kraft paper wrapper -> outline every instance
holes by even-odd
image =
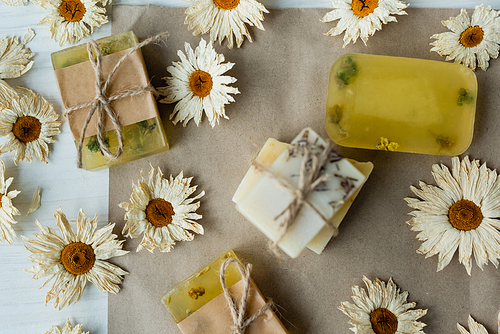
[[[55,70],[55,74],[64,107],[67,108],[87,103],[93,101],[96,95],[95,91],[96,74],[89,60],[78,64]],[[145,87],[150,83],[141,50],[137,50],[130,55],[120,66],[114,75],[108,90],[108,96],[121,92]],[[122,127],[158,116],[156,100],[151,92],[146,92],[142,94],[113,101],[110,105],[118,116]],[[79,139],[90,107],[75,110],[67,116],[72,135],[75,140]],[[105,80],[119,59],[125,55],[131,49],[128,49],[102,57],[102,68],[104,81]],[[85,138],[97,134],[97,113],[94,113],[87,128]],[[105,131],[114,129],[111,120],[106,115]]]
[[[227,301],[223,293],[216,297],[192,314],[178,324],[178,326],[183,334],[226,334],[230,332],[233,321]],[[258,317],[246,330],[245,334],[286,334],[288,333],[272,310],[268,309],[265,313]],[[260,310],[266,303],[264,298],[258,288],[252,280],[250,280],[250,288],[249,297],[247,305],[247,318]],[[232,297],[239,301],[243,292],[243,281],[240,281],[228,289]]]
[[[350,334],[349,318],[337,309],[343,301],[352,302],[352,285],[364,287],[363,274],[372,280],[377,277],[385,281],[391,277],[402,291],[409,291],[408,301],[429,312],[420,319],[428,325],[423,329],[426,334],[458,333],[456,323],[467,326],[468,314],[485,325],[489,333],[497,333],[497,314],[500,309],[500,271],[490,263],[482,271],[474,263],[470,277],[456,255],[447,267],[437,273],[437,256],[428,258],[415,252],[422,245],[406,223],[412,210],[403,199],[416,196],[409,189],[420,181],[435,185],[431,172],[431,164],[442,163],[451,166],[451,157],[334,147],[344,158],[374,162],[374,170],[340,225],[339,236],[330,241],[320,256],[306,249],[298,258],[277,260],[268,249],[268,239],[236,211],[231,199],[258,151],[270,137],[289,143],[307,125],[328,139],[324,126],[329,70],[339,55],[353,52],[418,58],[444,61],[445,57],[430,51],[433,34],[448,31],[440,22],[460,13],[460,9],[417,9],[409,7],[406,14],[385,25],[368,39],[367,46],[360,40],[343,48],[343,35],[334,37],[323,35],[337,23],[323,23],[319,20],[332,9],[270,9],[263,23],[266,31],[250,28],[254,43],[244,42],[241,48],[230,50],[215,43],[213,47],[235,66],[225,74],[238,78],[234,84],[241,92],[226,109],[229,120],[223,119],[212,129],[205,116],[198,128],[192,121],[185,127],[167,121],[175,105],[159,105],[171,146],[170,151],[110,169],[109,220],[116,223],[115,232],[120,236],[125,211],[117,205],[128,200],[132,192],[131,181],[140,179],[140,170],[149,171],[149,164],[160,167],[165,175],[176,175],[182,170],[206,193],[197,212],[203,216],[204,235],[196,235],[193,241],[177,243],[170,253],[134,252],[141,239],[126,239],[124,246],[131,254],[111,260],[131,273],[124,279],[121,292],[108,298],[109,334],[146,333],[179,334],[179,330],[160,302],[164,292],[230,248],[235,250],[242,262],[254,264],[252,276],[265,296],[271,296],[278,305],[280,319],[291,334]],[[179,60],[176,50],[183,50],[186,40],[193,47],[199,44],[200,36],[193,36],[184,23],[185,9],[150,6],[114,6],[112,27],[115,33],[132,29],[141,39],[166,30],[171,33],[166,46],[160,53],[157,46],[145,47],[143,53],[155,86],[165,86],[162,77],[169,76],[166,67]],[[491,59],[488,71],[477,70],[478,96],[474,136],[470,147],[465,153],[499,171],[500,96],[498,89],[500,59]]]

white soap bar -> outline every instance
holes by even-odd
[[[361,188],[361,186],[333,216],[330,220],[331,226],[327,225],[308,243],[307,247],[316,253],[320,255],[334,234],[333,226],[338,228],[358,194]],[[255,159],[256,162],[267,168],[273,163],[280,154],[288,148],[289,144],[281,142],[273,138],[269,138],[264,145]],[[232,199],[237,204],[263,175],[252,166],[251,166],[238,187]],[[349,158],[349,160],[366,178],[367,180],[373,169],[373,164],[370,162],[358,162]]]
[[[279,186],[269,176],[261,176],[248,191],[244,186],[240,186],[233,199],[237,204],[236,209],[241,213],[273,241],[277,240],[279,235],[278,228],[279,220],[274,219],[284,211],[293,199],[293,194]],[[332,151],[329,162],[324,166],[324,172],[331,176],[313,192],[308,195],[307,200],[328,220],[332,217],[362,184],[365,180],[365,176],[360,172],[346,159],[341,159]],[[313,153],[321,152],[326,144],[312,129],[304,129],[292,142],[291,147],[296,150],[286,150],[267,168],[294,189],[298,186],[299,175],[303,157],[303,147],[307,147]],[[326,226],[325,221],[308,206],[304,205],[280,242],[279,247],[286,253],[293,258],[297,257],[301,252]],[[245,180],[255,179],[250,171],[246,174]]]

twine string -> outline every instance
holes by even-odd
[[[231,328],[231,334],[244,334],[248,326],[260,316],[265,313],[268,309],[274,305],[273,301],[269,299],[264,306],[251,316],[245,319],[250,289],[250,274],[252,265],[248,263],[245,269],[235,258],[228,258],[222,263],[220,274],[220,279],[224,295],[227,301],[233,320],[233,325]],[[244,286],[243,289],[243,293],[239,303],[233,299],[227,287],[225,279],[225,272],[229,264],[235,263],[241,274]]]
[[[330,221],[313,205],[307,200],[307,196],[318,188],[324,182],[329,178],[329,174],[321,174],[323,167],[327,161],[332,148],[329,142],[319,155],[313,154],[305,147],[304,154],[301,164],[298,186],[295,188],[291,187],[288,183],[279,176],[269,170],[259,163],[253,160],[252,164],[255,168],[273,181],[277,185],[291,194],[293,198],[289,205],[278,215],[274,219],[279,222],[277,231],[279,236],[270,244],[271,250],[277,254],[277,246],[282,239],[289,228],[295,220],[304,204],[314,211],[325,223],[334,229],[334,236],[338,236],[338,229],[332,225]],[[310,160],[310,167],[306,166]]]
[[[110,105],[111,102],[125,97],[130,97],[139,95],[145,92],[151,92],[156,95],[159,93],[149,84],[145,87],[126,90],[112,95],[108,97],[108,90],[112,79],[118,69],[122,64],[131,54],[144,46],[168,36],[168,31],[155,36],[148,38],[131,49],[117,62],[105,81],[103,79],[102,64],[101,66],[102,58],[99,45],[93,40],[87,41],[87,50],[90,62],[94,70],[96,78],[95,85],[96,94],[93,101],[72,107],[65,110],[66,117],[75,111],[83,108],[90,107],[90,110],[85,120],[84,125],[81,131],[77,153],[77,164],[78,168],[82,168],[82,149],[86,131],[92,117],[97,111],[97,140],[101,151],[103,155],[110,159],[117,159],[123,152],[124,147],[123,142],[123,134],[119,120],[117,115]],[[103,135],[106,115],[112,120],[113,127],[117,134],[119,148],[114,155],[107,146]]]

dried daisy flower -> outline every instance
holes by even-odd
[[[79,42],[83,37],[88,36],[93,33],[94,27],[99,27],[103,24],[108,22],[107,17],[103,14],[107,13],[105,9],[96,5],[101,1],[93,0],[44,0],[39,4],[50,13],[39,24],[50,26],[51,37],[62,46],[66,42],[73,44]]]
[[[181,50],[177,51],[182,62],[173,62],[173,66],[168,66],[167,71],[173,76],[164,78],[168,86],[158,88],[159,92],[166,97],[159,102],[166,103],[177,103],[170,117],[171,120],[175,115],[174,124],[182,120],[184,127],[193,117],[196,125],[199,125],[204,110],[212,127],[218,124],[221,116],[227,119],[224,105],[234,101],[233,97],[228,94],[240,94],[238,89],[226,85],[236,82],[235,78],[221,75],[232,68],[234,63],[223,63],[224,56],[215,52],[211,41],[207,44],[204,39],[201,39],[199,46],[193,51],[189,43],[185,43],[186,56]]]
[[[329,30],[325,35],[335,36],[340,34],[345,31],[343,48],[351,42],[355,43],[360,36],[365,45],[369,36],[371,36],[378,30],[382,30],[382,23],[397,22],[397,18],[389,15],[404,15],[408,14],[403,10],[410,5],[401,1],[393,0],[331,0],[331,4],[335,9],[324,16],[321,20],[323,22],[331,22],[340,19],[336,27]]]
[[[409,213],[414,217],[407,222],[411,227],[411,231],[419,231],[417,238],[423,242],[417,253],[426,254],[426,258],[438,254],[438,272],[448,265],[457,249],[459,250],[459,260],[465,267],[469,275],[471,274],[472,258],[473,252],[477,265],[482,269],[490,260],[497,268],[500,255],[500,221],[498,217],[500,189],[500,180],[495,170],[491,170],[484,164],[480,166],[479,161],[475,160],[470,161],[467,155],[461,162],[458,157],[452,158],[451,174],[447,166],[435,164],[432,167],[432,174],[439,187],[428,185],[423,182],[419,183],[421,190],[411,186],[411,190],[418,198],[405,198],[409,206],[416,210]]]
[[[63,121],[58,121],[59,116],[55,111],[52,105],[41,96],[26,88],[18,88],[23,96],[17,96],[11,100],[8,106],[3,106],[0,102],[0,136],[6,136],[5,140],[0,146],[0,154],[15,151],[13,159],[17,166],[20,160],[25,160],[32,163],[34,154],[40,161],[48,163],[46,159],[49,149],[48,144],[56,141],[52,137],[60,133],[60,126]]]
[[[379,334],[423,334],[422,328],[426,326],[425,324],[416,320],[427,314],[427,310],[417,309],[411,309],[417,306],[415,302],[407,303],[408,291],[401,292],[390,278],[387,284],[377,278],[373,283],[365,277],[362,278],[367,288],[368,294],[357,286],[352,287],[353,294],[352,298],[355,304],[347,302],[343,302],[339,308],[342,312],[352,319],[348,322],[355,327],[350,328],[355,333],[359,333],[368,334],[372,333]]]
[[[0,0],[2,2],[8,5],[14,6],[25,5],[27,4],[27,0]]]
[[[16,234],[12,227],[12,224],[16,224],[18,222],[12,217],[15,215],[20,215],[19,211],[12,203],[12,199],[16,197],[21,191],[14,190],[8,191],[8,189],[11,184],[13,180],[13,176],[5,180],[5,167],[4,162],[0,159],[0,240],[2,243],[6,240],[9,244],[13,244],[13,238],[17,238]]]
[[[435,34],[430,37],[437,40],[429,44],[435,46],[430,49],[445,57],[447,61],[453,60],[475,70],[477,64],[484,72],[488,67],[490,58],[496,59],[499,53],[500,33],[500,27],[499,12],[491,9],[490,5],[484,8],[483,4],[476,6],[471,19],[469,17],[465,9],[461,9],[461,13],[456,17],[452,17],[446,21],[442,21],[443,25],[453,31],[439,34]]]
[[[118,205],[127,211],[125,215],[126,222],[122,233],[127,237],[135,238],[144,233],[143,239],[137,248],[137,252],[145,248],[153,254],[156,247],[162,252],[169,252],[173,247],[176,241],[193,241],[194,235],[190,231],[200,234],[204,233],[203,227],[194,221],[200,219],[201,215],[194,213],[200,207],[200,202],[193,202],[205,195],[204,191],[200,192],[196,197],[188,197],[197,190],[197,186],[190,187],[191,178],[183,178],[183,171],[174,179],[171,174],[170,180],[164,178],[159,166],[156,178],[154,176],[154,169],[151,165],[147,184],[141,171],[141,178],[136,185],[132,181],[133,192],[130,199],[131,203],[122,203]]]
[[[210,38],[212,42],[219,40],[219,45],[226,37],[228,40],[228,47],[230,50],[233,46],[233,33],[236,41],[238,49],[243,42],[245,35],[251,43],[252,39],[245,23],[263,30],[265,30],[262,24],[263,18],[263,12],[269,13],[265,7],[257,1],[253,0],[201,0],[185,10],[186,13],[185,24],[188,24],[188,30],[194,29],[193,35],[204,34],[210,32]]]
[[[34,62],[30,59],[35,55],[29,48],[25,48],[25,45],[33,39],[35,35],[34,31],[30,28],[23,38],[22,43],[20,43],[18,37],[9,38],[5,37],[0,38],[0,79],[12,78],[16,78],[30,70]]]
[[[21,237],[27,250],[31,252],[31,261],[38,264],[24,270],[34,274],[32,279],[38,279],[43,277],[50,276],[43,286],[53,279],[53,284],[46,297],[46,305],[49,301],[54,300],[53,305],[60,310],[65,307],[79,300],[88,280],[104,292],[118,293],[123,277],[128,273],[117,266],[105,261],[113,257],[125,255],[129,252],[121,249],[123,241],[116,240],[117,236],[111,233],[115,224],[109,224],[96,231],[97,223],[97,214],[92,220],[86,219],[84,212],[80,209],[76,223],[77,228],[76,235],[65,215],[59,207],[54,216],[62,235],[58,235],[55,230],[49,227],[45,228],[37,221],[35,222],[42,234],[34,234],[37,239],[32,239],[22,236]]]
[[[53,326],[51,330],[46,332],[45,334],[89,334],[89,332],[82,332],[81,325],[80,323],[73,328],[69,320],[67,320],[67,321],[63,328],[57,325]]]

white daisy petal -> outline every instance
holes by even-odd
[[[356,305],[346,302],[341,303],[339,309],[351,319],[349,323],[354,326],[350,329],[355,333],[362,333],[371,334],[381,332],[381,329],[386,329],[388,325],[398,329],[396,333],[415,334],[422,334],[421,329],[426,325],[417,320],[426,314],[427,310],[416,309],[412,311],[408,309],[415,307],[417,303],[407,303],[408,292],[401,292],[390,278],[387,284],[377,278],[373,283],[368,278],[363,277],[368,293],[363,289],[356,286],[352,287],[353,294],[352,298]],[[387,326],[384,328],[379,326]]]
[[[112,224],[96,231],[97,216],[92,220],[87,219],[85,214],[80,210],[78,217],[76,235],[73,231],[65,215],[59,208],[56,213],[55,217],[62,236],[58,236],[54,230],[50,228],[44,229],[42,225],[36,222],[42,234],[35,234],[36,239],[22,237],[26,249],[32,253],[30,257],[31,261],[39,264],[24,270],[33,274],[33,279],[37,279],[51,275],[43,286],[53,279],[52,285],[46,297],[46,303],[54,299],[53,306],[61,309],[79,300],[88,280],[95,284],[102,291],[118,292],[123,276],[128,273],[118,267],[102,260],[123,255],[128,251],[122,250],[122,241],[115,240],[117,236],[111,233]]]
[[[45,334],[89,334],[89,332],[82,332],[82,326],[83,325],[79,324],[74,327],[73,328],[69,320],[68,320],[62,329],[59,325],[54,325],[51,330],[46,332]]]
[[[418,231],[417,239],[423,241],[417,252],[428,257],[438,254],[438,272],[447,266],[458,248],[459,262],[463,264],[470,276],[472,267],[472,254],[481,270],[489,262],[493,263],[496,267],[500,258],[500,179],[495,171],[488,168],[486,164],[480,165],[478,160],[470,161],[467,155],[462,161],[457,157],[452,158],[451,174],[446,166],[432,165],[432,174],[440,188],[420,182],[421,190],[411,186],[410,188],[419,198],[404,198],[409,206],[416,210],[409,213],[413,218],[407,222],[412,231]]]
[[[135,238],[144,233],[143,238],[137,250],[146,249],[153,253],[157,247],[162,252],[169,252],[173,247],[176,241],[188,241],[193,240],[194,236],[192,232],[203,235],[204,231],[202,226],[194,221],[203,218],[194,212],[200,207],[200,202],[192,202],[204,196],[204,191],[193,197],[189,197],[196,191],[197,186],[190,186],[192,178],[184,178],[182,170],[175,178],[171,175],[169,179],[163,178],[163,174],[158,166],[156,177],[154,167],[151,166],[148,183],[141,172],[142,179],[137,182],[141,188],[145,188],[147,193],[152,193],[151,198],[145,196],[144,192],[140,193],[137,191],[138,187],[134,187],[131,197],[131,203],[122,203],[118,205],[126,210],[125,217],[126,223],[122,233],[127,237]],[[133,201],[133,197],[138,198],[147,205],[136,205],[138,200]]]
[[[202,38],[199,44],[193,52],[189,43],[185,43],[186,56],[182,51],[177,51],[182,62],[174,62],[174,66],[168,66],[167,71],[173,76],[164,78],[169,86],[157,88],[165,98],[159,101],[163,103],[177,103],[170,117],[176,125],[180,120],[185,127],[190,120],[194,119],[195,124],[199,125],[204,111],[212,128],[219,123],[220,117],[228,118],[225,113],[225,105],[235,101],[229,94],[239,94],[239,89],[226,85],[237,81],[234,77],[221,75],[233,67],[234,63],[222,63],[224,56],[216,53],[211,42],[207,43]]]
[[[16,78],[30,70],[34,62],[31,60],[35,55],[29,48],[25,48],[25,46],[34,36],[34,30],[29,29],[22,42],[20,42],[18,37],[9,38],[5,37],[0,38],[0,79],[12,78]]]
[[[498,57],[500,46],[500,21],[498,18],[500,12],[494,10],[489,6],[485,7],[481,4],[476,7],[470,20],[465,9],[462,9],[460,15],[453,17],[446,21],[442,21],[443,25],[453,31],[433,35],[430,37],[437,40],[429,44],[435,47],[430,50],[446,57],[447,62],[453,60],[457,63],[460,63],[474,70],[477,66],[486,71],[489,65],[489,59]]]

